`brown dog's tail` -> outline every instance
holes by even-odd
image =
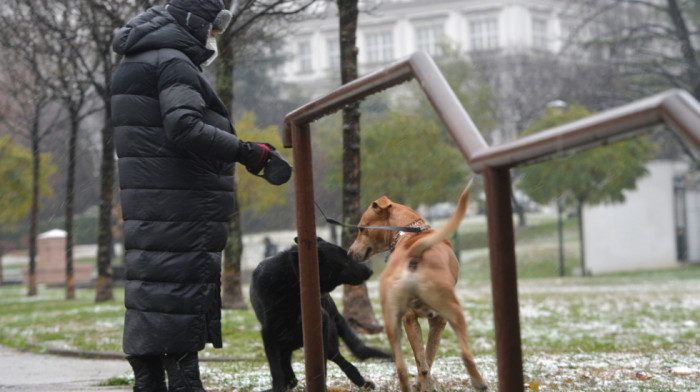
[[[456,209],[445,225],[440,228],[421,238],[413,244],[409,250],[409,256],[414,257],[418,257],[428,248],[448,238],[459,226],[466,212],[468,204],[470,192],[473,180],[470,180],[461,195]]]

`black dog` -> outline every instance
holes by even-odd
[[[298,382],[291,366],[291,359],[293,351],[303,346],[301,318],[300,287],[298,277],[298,246],[294,246],[262,261],[253,272],[250,287],[250,299],[256,315],[262,326],[261,330],[265,351],[270,367],[274,392],[284,392],[296,386]],[[328,293],[341,284],[359,285],[371,276],[372,270],[366,265],[352,261],[344,249],[318,238],[318,253],[325,357],[338,365],[353,383],[360,387],[374,389],[375,385],[370,381],[364,379],[355,366],[345,359],[339,351],[339,337],[344,340],[354,355],[361,359],[373,357],[391,359],[390,355],[379,350],[366,346],[354,333],[345,319],[339,312],[333,300]]]

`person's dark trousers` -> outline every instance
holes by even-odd
[[[167,392],[165,381],[165,373],[163,359],[161,356],[128,356],[127,359],[131,366],[134,372],[135,378],[134,392]]]
[[[175,353],[167,354],[164,359],[164,363],[168,378],[168,392],[206,392],[203,387],[200,377],[198,355],[197,351],[188,353]]]

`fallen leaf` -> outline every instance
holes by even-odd
[[[328,387],[327,392],[349,392],[348,390],[340,387]]]
[[[541,384],[541,380],[534,380],[528,384],[527,389],[532,390],[539,390],[540,384]]]
[[[643,372],[636,372],[635,374],[635,378],[639,379],[637,380],[645,381],[649,380],[653,377]]]

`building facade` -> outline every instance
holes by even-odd
[[[572,12],[569,2],[548,0],[435,0],[430,2],[413,0],[393,1],[385,0],[374,4],[365,5],[366,11],[360,13],[358,20],[357,38],[359,74],[365,74],[418,51],[423,51],[438,59],[445,44],[466,55],[482,54],[501,55],[537,52],[556,53],[562,48],[576,19],[568,14]],[[308,20],[295,27],[295,32],[287,37],[285,45],[289,60],[276,70],[276,76],[287,82],[307,86],[315,95],[339,84],[339,38],[337,12],[328,9],[327,18]]]

